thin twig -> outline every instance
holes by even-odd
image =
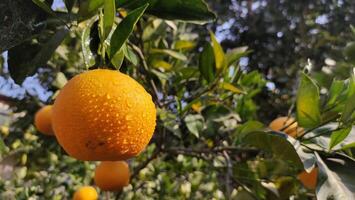
[[[230,200],[229,199],[231,198],[231,180],[230,180],[233,175],[232,168],[232,166],[230,158],[227,152],[228,151],[223,151],[223,154],[225,158],[227,163],[226,178],[226,199]]]

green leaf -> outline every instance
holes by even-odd
[[[64,0],[65,5],[69,13],[70,11],[71,13],[73,6],[74,8],[74,6],[76,2],[76,0]]]
[[[254,133],[250,133],[244,137],[243,142],[250,145],[260,148],[265,151],[271,152],[275,158],[283,160],[292,162],[297,168],[302,168],[304,167],[302,162],[296,151],[293,146],[286,138],[288,136],[282,137],[281,135],[274,133],[256,132],[252,132]]]
[[[39,7],[45,11],[49,14],[53,16],[56,16],[55,12],[51,9],[51,7],[47,4],[45,0],[32,0],[32,2],[36,4]]]
[[[99,8],[104,4],[104,0],[83,0],[85,1],[80,1],[79,11],[78,14],[82,17],[86,18],[91,16],[95,14],[96,13],[98,8]]]
[[[346,86],[344,81],[336,80],[334,79],[331,86],[329,90],[329,95],[327,105],[327,107],[332,107],[337,101],[341,95],[342,92],[344,91],[345,87]]]
[[[355,119],[355,94],[354,94],[348,98],[345,104],[344,110],[343,110],[341,118],[341,122],[345,124],[345,125],[352,124]]]
[[[352,63],[355,63],[355,42],[349,42],[346,46],[344,50],[344,54],[347,60]]]
[[[226,65],[226,61],[225,54],[221,46],[217,40],[215,36],[211,31],[210,34],[210,35],[212,42],[213,49],[215,61],[215,65],[217,73],[221,72],[225,67]]]
[[[210,83],[211,82],[215,79],[215,70],[214,65],[215,62],[213,49],[210,43],[206,43],[203,48],[203,50],[200,55],[199,60],[199,69],[202,76],[205,80]]]
[[[186,61],[187,59],[187,58],[184,54],[168,49],[152,49],[151,48],[150,53],[155,54],[165,54],[170,56],[179,60]]]
[[[182,20],[191,22],[196,23],[204,23],[209,22],[216,19],[216,17],[214,13],[210,11],[206,3],[202,0],[116,0],[116,4],[120,7],[124,7],[129,9],[133,9],[143,5],[147,3],[150,5],[146,12],[149,14],[154,15],[160,18],[172,20]]]
[[[298,89],[298,91],[296,103],[297,109],[296,107],[297,120],[300,126],[306,128],[312,128],[317,126],[321,123],[320,106],[320,99],[319,90],[317,86],[311,78],[307,75],[303,73],[302,74],[301,82]]]
[[[241,94],[245,93],[244,91],[229,83],[223,82],[222,84],[221,82],[221,87],[226,90],[228,90],[232,92],[237,94]]]
[[[148,4],[145,4],[145,5],[134,10],[129,13],[120,23],[116,28],[111,38],[111,42],[110,47],[111,48],[110,53],[110,57],[111,57],[117,53],[122,47],[122,46],[126,41],[129,37],[130,35],[133,31],[135,25],[141,17],[148,6]]]
[[[123,45],[122,49],[126,58],[134,65],[137,66],[139,61],[139,59],[135,53],[131,48],[126,45]]]
[[[64,28],[58,30],[47,42],[42,45],[34,44],[24,44],[16,47],[9,50],[9,70],[12,77],[16,83],[21,84],[26,77],[34,74],[38,67],[42,67],[46,65],[48,61],[52,56],[52,55],[67,35],[69,33],[68,29]]]
[[[1,136],[0,138],[0,158],[2,158],[2,155],[6,152],[7,148]]]
[[[247,121],[247,122],[238,127],[237,127],[236,131],[237,137],[239,140],[244,138],[247,134],[257,131],[258,131],[264,127],[264,124],[258,121]]]
[[[189,131],[197,138],[199,138],[199,133],[202,131],[204,123],[203,118],[201,115],[187,115],[184,120]]]
[[[115,0],[105,0],[104,5],[104,38],[106,38],[109,34],[111,30],[114,23],[115,15],[116,15]]]
[[[351,148],[355,148],[355,142],[348,144],[343,146],[341,149],[342,150],[346,150]]]
[[[84,62],[87,68],[91,67],[91,66],[95,65],[97,57],[97,53],[96,52],[98,48],[99,42],[99,38],[98,27],[97,29],[98,21],[97,23],[98,18],[96,17],[95,17],[88,22],[82,34],[81,39],[82,52],[83,54]]]
[[[111,59],[112,60],[110,60],[112,64],[115,68],[119,70],[122,65],[122,64],[124,60],[124,54],[123,50],[121,50],[115,54]]]
[[[246,46],[242,47],[239,47],[231,50],[226,53],[227,66],[229,66],[233,64],[237,61],[239,61],[240,58],[245,56],[249,54],[252,51],[248,51],[248,47]]]
[[[196,43],[192,41],[184,40],[178,40],[180,41],[176,41],[174,45],[174,49],[179,50],[191,50],[195,48],[196,47]]]
[[[319,177],[317,185],[316,193],[317,199],[347,200],[353,200],[355,195],[355,180],[352,176],[354,172],[355,164],[354,160],[350,159],[350,158],[338,155],[335,157],[322,158],[316,153],[316,155],[318,168],[319,168]]]
[[[155,68],[163,68],[165,70],[170,70],[172,67],[173,66],[169,63],[163,60],[159,60],[155,59],[151,61],[151,65]]]
[[[341,129],[333,132],[331,135],[329,146],[329,149],[331,149],[335,146],[343,141],[349,134],[352,129],[353,128],[349,127],[347,128]]]
[[[51,84],[54,86],[58,88],[60,88],[64,87],[64,86],[67,82],[68,81],[64,73],[60,72],[59,71],[56,75],[56,77],[53,83]]]

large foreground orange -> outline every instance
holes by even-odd
[[[126,75],[117,71],[98,69],[83,73],[74,77],[63,87],[55,101],[53,108],[53,116],[52,121],[54,130],[59,143],[69,155],[80,160],[103,160],[110,161],[127,159],[140,153],[150,141],[156,125],[156,109],[151,97],[140,84],[133,79]]]
[[[129,184],[130,176],[130,172],[129,167],[127,162],[123,161],[105,161],[101,163],[96,167],[95,171],[95,175],[94,177],[95,183],[101,190],[106,191],[119,191]]]

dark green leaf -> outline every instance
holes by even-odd
[[[32,2],[33,2],[38,6],[48,13],[49,14],[53,16],[56,16],[55,12],[51,9],[50,5],[47,4],[45,0],[32,0]]]
[[[104,0],[82,0],[84,1],[80,1],[79,14],[80,16],[85,17],[83,18],[89,17],[93,15],[97,12],[97,9],[101,7],[104,3]]]
[[[206,3],[202,0],[132,0],[116,0],[116,4],[121,7],[122,6],[126,8],[133,9],[148,3],[150,4],[149,8],[147,9],[147,13],[154,15],[161,18],[173,20],[181,20],[199,23],[203,23],[212,21],[216,18],[215,14],[210,11]]]
[[[258,121],[249,121],[239,126],[236,130],[236,132],[238,139],[242,139],[248,134],[252,132],[258,131],[264,127],[264,124]]]
[[[110,51],[110,58],[114,55],[120,50],[122,46],[126,41],[132,32],[134,28],[135,25],[143,14],[146,9],[148,6],[148,4],[145,4],[145,5],[134,10],[129,13],[120,23],[116,28],[111,38]]]
[[[70,12],[71,12],[74,5],[75,5],[76,1],[77,0],[64,0],[65,5],[69,13]]]
[[[319,90],[317,86],[309,76],[303,73],[302,74],[301,82],[298,89],[298,91],[296,105],[297,106],[296,111],[297,116],[297,120],[300,126],[303,127],[307,128],[311,128],[315,127],[321,123],[320,106],[320,99]]]
[[[215,79],[215,69],[214,65],[215,62],[213,48],[210,43],[206,43],[203,48],[203,50],[201,54],[200,53],[199,64],[199,69],[202,76],[205,80],[210,83],[211,82]]]
[[[26,77],[35,73],[38,67],[43,67],[48,61],[57,48],[61,43],[67,35],[69,31],[65,28],[58,30],[45,44],[41,46],[37,44],[25,44],[18,46],[14,48],[9,51],[9,70],[12,77],[16,83],[20,84]]]
[[[95,63],[97,58],[97,54],[96,52],[98,48],[99,40],[97,25],[98,24],[97,19],[96,17],[88,22],[82,34],[81,39],[82,52],[83,54],[84,62],[87,68],[91,67],[91,66],[95,65]]]
[[[286,138],[287,137],[282,137],[281,135],[274,133],[256,132],[252,132],[254,133],[250,133],[244,137],[243,142],[247,144],[260,148],[265,151],[271,152],[275,158],[280,159],[291,162],[298,168],[303,168],[303,164],[301,160],[293,146]]]
[[[331,149],[338,144],[344,140],[349,134],[352,128],[350,127],[342,129],[332,132],[329,145],[329,149]]]
[[[341,118],[342,123],[346,124],[344,125],[352,124],[352,123],[355,119],[355,94],[354,94],[348,98],[345,104],[344,110],[343,110]]]
[[[109,34],[114,23],[115,16],[116,12],[115,4],[115,0],[105,0],[104,5],[104,38],[106,38]]]
[[[329,92],[329,96],[327,104],[328,108],[329,107],[333,106],[337,101],[339,98],[342,92],[344,91],[345,87],[346,86],[344,81],[336,80],[334,79],[330,88]]]

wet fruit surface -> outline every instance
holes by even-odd
[[[156,109],[151,97],[140,84],[128,76],[117,71],[99,69],[83,73],[71,79],[61,91],[58,96],[54,104],[53,111],[53,125],[58,141],[68,154],[80,160],[123,160],[136,155],[143,150],[151,138],[155,128],[156,121]]]

